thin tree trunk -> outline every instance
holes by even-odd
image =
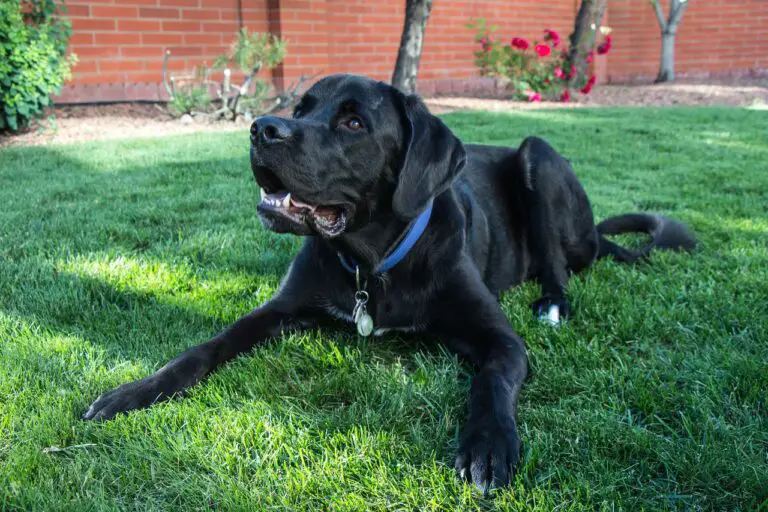
[[[652,0],[652,4],[654,8],[661,31],[662,39],[662,45],[659,72],[654,83],[671,82],[675,80],[675,45],[677,30],[683,14],[691,0],[670,0],[670,7],[669,18],[665,19],[660,3],[656,0]]]
[[[397,59],[392,79],[392,84],[403,92],[409,94],[416,93],[416,83],[424,39],[425,27],[431,11],[433,0],[406,0],[405,20]]]
[[[662,46],[660,64],[660,71],[654,83],[671,82],[675,81],[675,33],[665,33],[662,34]]]
[[[590,23],[593,0],[582,0],[575,21],[573,31],[569,37],[570,43],[569,53],[567,57],[567,62],[572,66],[577,62],[577,58],[583,55],[583,41],[584,35],[590,28]]]
[[[575,68],[577,70],[572,82],[574,82],[585,74],[587,66],[586,59],[587,55],[594,45],[596,35],[599,30],[607,5],[606,0],[582,0],[574,25],[574,29],[570,36],[570,48],[567,59],[570,68]],[[594,23],[595,31],[591,28]]]

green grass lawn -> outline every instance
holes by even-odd
[[[695,255],[656,253],[650,264],[629,268],[606,260],[570,282],[575,318],[558,330],[535,321],[527,306],[539,292],[531,283],[503,297],[503,308],[528,345],[532,376],[521,396],[519,420],[525,455],[513,487],[487,500],[455,479],[452,467],[458,432],[464,420],[470,373],[451,354],[399,336],[365,340],[344,332],[324,331],[288,336],[220,370],[183,400],[172,401],[104,423],[84,423],[79,416],[101,392],[154,371],[185,348],[204,340],[271,296],[301,240],[264,232],[254,211],[258,193],[248,167],[248,132],[0,150],[0,510],[200,509],[397,510],[751,510],[767,504],[768,461],[768,111],[710,109],[615,109],[451,114],[443,118],[466,141],[514,145],[531,133],[543,136],[570,159],[590,195],[598,219],[636,209],[666,213],[690,224],[703,243]],[[52,446],[73,448],[53,453],[43,450]]]

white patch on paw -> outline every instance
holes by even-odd
[[[555,305],[551,305],[549,309],[546,314],[542,313],[539,317],[540,320],[545,322],[553,326],[557,326],[561,323],[560,319],[560,315],[559,306]]]

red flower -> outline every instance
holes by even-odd
[[[540,93],[531,91],[533,92],[528,92],[528,98],[529,102],[539,102],[541,101],[541,97]]]
[[[586,58],[586,62],[588,63],[592,63],[594,61],[594,57],[595,53],[594,50],[592,51],[590,51]]]
[[[610,50],[612,46],[612,40],[610,35],[606,35],[606,36],[603,42],[597,48],[597,52],[599,55],[603,55],[607,54]]]
[[[558,47],[560,43],[561,39],[559,34],[555,31],[550,29],[545,29],[545,41],[551,41],[554,48]]]
[[[487,52],[488,51],[490,51],[491,47],[489,40],[487,38],[483,38],[478,42],[480,42],[482,49]]]
[[[571,98],[571,95],[569,90],[567,89],[565,89],[562,94],[560,98],[560,101],[563,102],[570,102]]]
[[[590,93],[597,80],[596,76],[592,75],[586,85],[581,89],[581,93],[586,95]]]
[[[565,73],[562,68],[558,67],[557,66],[554,70],[554,76],[559,79],[564,80],[567,78],[567,77]]]
[[[575,66],[572,66],[567,76],[567,80],[568,78],[569,80],[576,76],[577,72],[577,70]]]
[[[535,46],[535,50],[539,57],[545,57],[551,54],[551,48],[547,45],[540,44]]]
[[[527,40],[523,38],[516,37],[512,39],[510,44],[515,48],[519,49],[524,51],[528,49],[530,45],[528,41]]]

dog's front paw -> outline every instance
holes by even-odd
[[[491,416],[474,420],[470,419],[461,435],[458,454],[455,463],[455,468],[459,478],[476,485],[486,496],[491,489],[503,487],[510,484],[520,457],[520,442],[515,421],[512,417],[500,418]]]
[[[126,384],[105,393],[98,397],[91,405],[83,416],[84,420],[108,420],[113,418],[119,413],[148,407],[158,401],[168,398],[168,394],[159,387],[153,376]]]
[[[531,307],[535,316],[541,320],[553,325],[558,325],[564,320],[570,316],[571,312],[571,306],[567,299],[563,297],[557,297],[543,296],[532,303]]]

